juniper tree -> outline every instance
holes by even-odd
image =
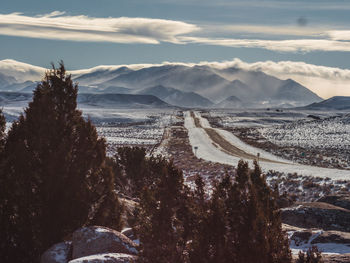
[[[0,154],[3,150],[3,148],[5,141],[5,134],[6,124],[6,120],[4,115],[2,109],[0,109]]]
[[[227,175],[215,186],[213,194],[210,201],[207,224],[203,233],[203,237],[199,236],[201,244],[208,248],[204,253],[204,262],[244,262],[248,263],[259,262],[267,263],[274,262],[291,262],[291,258],[288,240],[281,228],[281,221],[280,216],[276,202],[277,194],[268,187],[259,167],[256,162],[254,171],[250,171],[246,162],[240,161],[237,168],[237,173],[233,181],[231,176]],[[190,253],[191,262],[201,262],[200,253],[198,253],[200,247],[196,246]],[[195,245],[198,240],[191,240]]]
[[[173,166],[172,162],[164,162],[158,171],[158,178],[153,184],[144,186],[140,200],[140,211],[138,223],[139,225],[137,233],[140,237],[141,247],[140,262],[173,262],[171,263],[183,262],[184,243],[182,239],[182,226],[178,216],[183,198],[183,192],[184,188],[182,172]]]
[[[159,179],[159,171],[164,168],[167,164],[166,160],[160,156],[156,156],[146,157],[146,152],[145,148],[135,147],[121,147],[117,149],[117,153],[115,156],[116,163],[115,167],[115,171],[120,170],[122,175],[121,179],[122,179],[119,183],[123,191],[130,195],[135,197],[139,197],[142,189],[144,186],[152,184]]]
[[[325,262],[323,261],[321,252],[318,250],[317,246],[313,246],[306,251],[306,253],[300,251],[298,257],[298,258],[296,261],[296,263],[321,263]]]
[[[38,85],[33,94],[33,99],[18,120],[14,122],[8,133],[4,151],[4,162],[1,174],[2,187],[7,189],[6,196],[6,215],[9,225],[4,234],[8,236],[10,240],[1,240],[2,244],[1,249],[6,248],[0,254],[7,253],[12,262],[25,262],[38,261],[41,253],[54,243],[59,242],[78,227],[88,223],[88,216],[93,204],[100,200],[102,195],[109,195],[113,187],[104,186],[109,181],[104,178],[105,171],[106,147],[104,139],[98,138],[96,130],[90,120],[85,120],[77,107],[77,98],[78,86],[74,85],[70,75],[67,75],[62,62],[59,68],[54,68],[46,73],[45,78]],[[107,209],[118,209],[118,204]],[[118,203],[118,198],[113,200]]]

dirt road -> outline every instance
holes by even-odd
[[[212,128],[206,128],[202,127],[201,122],[195,115],[191,110],[191,117],[193,118],[195,126],[198,128],[201,128],[205,130],[209,137],[212,141],[214,146],[218,148],[228,154],[239,158],[254,160],[258,159],[258,156],[248,153],[241,149],[233,145]],[[279,162],[274,160],[270,160],[265,158],[259,158],[259,161],[269,162],[274,163],[278,163],[283,164],[283,162]]]

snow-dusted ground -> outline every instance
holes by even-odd
[[[312,115],[317,116],[321,118],[325,118],[330,117],[336,115],[346,114],[346,112],[333,112],[318,111],[296,110],[289,109],[277,110],[272,109],[268,110],[264,109],[247,109],[242,111],[242,109],[213,109],[208,113],[207,113],[209,117],[216,118],[220,124],[224,127],[230,128],[235,127],[268,127],[272,125],[282,125],[295,122],[301,120],[311,120],[308,116]]]
[[[275,144],[282,146],[296,146],[310,149],[315,148],[339,149],[350,150],[350,116],[346,116],[344,117],[328,118],[324,120],[310,121],[299,121],[284,125],[267,127],[258,129],[261,135]]]
[[[203,128],[210,128],[214,129],[217,133],[227,141],[231,143],[231,144],[244,151],[255,156],[259,154],[261,158],[267,159],[273,161],[287,163],[293,163],[289,161],[276,156],[272,154],[262,150],[249,145],[240,140],[240,139],[228,131],[216,128],[212,128],[207,119],[206,118],[202,118],[199,112],[194,112],[195,116],[200,120],[200,123]]]
[[[93,116],[99,135],[105,137],[108,143],[114,145],[154,145],[160,142],[163,136],[165,128],[175,121],[177,119],[173,116],[173,112],[161,112],[156,110],[150,111],[139,111],[131,112],[130,110],[126,112],[113,109],[109,114],[103,115],[103,113],[94,114]]]
[[[190,142],[194,151],[198,158],[201,158],[210,161],[237,166],[238,161],[242,158],[235,157],[224,152],[215,146],[203,128],[199,128],[195,127],[194,121],[189,112],[185,112],[185,127],[187,128]],[[323,168],[311,166],[289,163],[282,163],[264,162],[260,161],[259,163],[263,170],[266,171],[273,170],[286,173],[297,173],[301,175],[324,177],[328,177],[336,180],[345,179],[350,179],[350,171],[334,169]],[[240,148],[246,152],[255,155],[259,152],[262,159],[263,158],[273,160],[282,160],[278,157],[271,158],[272,155],[248,145],[241,141],[235,136],[232,134],[228,135],[228,134],[219,129],[216,129],[225,139],[238,148]],[[210,124],[196,112],[197,117],[199,117],[201,124],[205,127],[209,128]],[[247,160],[251,164],[254,160]],[[195,145],[199,149],[194,150]]]
[[[310,238],[307,243],[304,243],[296,244],[294,240],[291,240],[290,246],[292,253],[296,255],[301,251],[306,251],[313,246],[317,246],[318,250],[322,252],[324,254],[345,254],[350,253],[350,247],[345,244],[335,243],[312,243],[312,241],[322,234],[323,230],[314,230],[316,231],[312,231],[312,235]],[[289,230],[288,234],[289,238],[295,231],[290,231]]]

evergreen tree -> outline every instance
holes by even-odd
[[[255,162],[255,167],[253,171],[249,171],[248,163],[240,161],[237,168],[237,172],[234,182],[228,174],[216,185],[210,202],[207,225],[203,234],[206,239],[203,243],[203,237],[194,237],[193,244],[199,243],[198,238],[203,246],[206,247],[208,252],[204,252],[205,257],[204,262],[244,262],[248,263],[259,262],[265,263],[276,262],[291,262],[291,258],[288,240],[284,232],[282,232],[280,215],[276,203],[276,193],[270,189],[266,183],[265,177],[261,175],[260,167]],[[190,251],[190,255],[197,255],[191,257],[191,262],[201,262],[198,247],[194,247],[193,251]]]
[[[77,104],[76,100],[78,88],[67,74],[62,62],[59,68],[48,71],[43,81],[39,83],[33,95],[33,100],[10,129],[5,145],[4,154],[5,158],[1,175],[2,188],[8,189],[0,202],[6,204],[4,216],[9,222],[5,235],[9,238],[1,241],[1,254],[5,253],[14,262],[30,262],[38,261],[41,253],[53,244],[60,241],[67,235],[79,227],[88,223],[88,216],[93,204],[100,200],[104,193],[111,202],[117,202],[117,198],[111,194],[113,183],[105,166],[106,148],[104,139],[99,139],[96,130],[90,120],[85,121],[80,111],[76,110]],[[118,210],[119,205],[107,208],[111,210]],[[120,222],[113,222],[118,226]]]
[[[325,262],[323,261],[321,253],[316,246],[313,246],[306,251],[306,255],[304,252],[299,252],[298,258],[296,262],[297,263],[321,263]]]
[[[168,262],[170,263],[183,262],[184,243],[182,239],[182,226],[178,216],[183,200],[184,193],[184,189],[182,172],[176,169],[171,162],[164,164],[158,172],[158,179],[153,184],[144,186],[141,196],[140,203],[140,210],[137,233],[140,239],[141,245],[140,262],[153,262],[158,263]]]
[[[3,150],[3,149],[5,141],[5,137],[6,121],[5,116],[3,114],[2,109],[0,109],[0,154]]]
[[[189,261],[195,263],[203,263],[210,262],[209,248],[210,244],[209,240],[210,236],[210,232],[208,228],[209,224],[209,219],[208,212],[209,204],[206,199],[205,192],[205,184],[201,176],[197,174],[195,180],[195,184],[196,186],[190,198],[187,203],[190,207],[188,212],[191,219],[189,221],[190,223],[187,227],[191,232],[187,240],[190,240],[190,246],[188,247]]]
[[[115,168],[116,170],[120,170],[122,175],[122,179],[119,184],[123,190],[129,195],[136,197],[140,197],[140,194],[144,186],[152,184],[159,179],[159,171],[165,167],[167,161],[163,157],[159,156],[156,157],[152,156],[146,159],[146,151],[144,148],[136,147],[119,147],[117,153],[115,156],[116,163]]]
[[[118,174],[113,173],[113,162],[110,158],[106,158],[106,162],[102,169],[102,174],[104,183],[99,186],[102,188],[99,194],[101,196],[92,212],[89,217],[91,219],[89,223],[95,225],[107,226],[113,229],[118,230],[122,230],[122,214],[125,210],[124,205],[121,205],[118,198],[118,194],[116,190],[115,179],[119,178]]]

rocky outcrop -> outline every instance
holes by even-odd
[[[84,227],[77,230],[73,233],[72,241],[59,243],[53,246],[44,253],[41,258],[41,263],[101,263],[127,263],[136,262],[137,256],[136,257],[138,245],[123,234],[119,232],[109,228],[97,226],[92,226],[88,227]],[[126,229],[125,233],[132,236],[133,234],[132,229]]]
[[[350,210],[349,210],[326,203],[320,202],[315,202],[311,203],[297,203],[291,207],[281,209],[282,215],[282,219],[283,223],[294,226],[305,228],[316,228],[326,230],[333,230],[346,232],[350,232]]]
[[[325,231],[313,229],[301,229],[292,233],[290,236],[290,240],[293,241],[296,246],[298,246],[309,243],[312,244],[325,244],[329,243],[336,244],[341,244],[345,245],[350,246],[350,233],[337,231]],[[350,248],[349,246],[349,250],[350,252]]]
[[[121,233],[127,237],[132,240],[135,240],[136,238],[136,237],[132,228],[126,228],[124,229],[123,229]]]
[[[307,229],[301,231],[297,231],[292,234],[290,238],[291,241],[294,241],[295,245],[298,246],[302,245],[303,244],[308,243],[313,234],[311,230],[305,230]]]
[[[72,249],[72,243],[70,242],[60,242],[62,243],[55,244],[44,253],[41,258],[41,263],[67,263],[71,257]]]
[[[131,255],[118,253],[106,253],[104,254],[100,254],[83,257],[69,261],[69,263],[132,263],[136,262],[137,258],[135,255]]]
[[[73,249],[72,258],[75,259],[92,255],[100,254],[105,253],[121,253],[134,255],[137,254],[137,244],[132,241],[124,235],[114,230],[104,227],[92,226],[90,227],[84,227],[79,229],[73,233],[73,237],[72,241],[73,245]]]
[[[310,242],[312,243],[310,244],[323,243],[332,243],[348,245],[349,247],[350,243],[350,233],[343,232],[337,231],[325,231]]]
[[[318,202],[322,202],[327,203],[340,207],[350,210],[350,195],[348,194],[338,194],[336,195],[331,195],[325,196],[319,199]]]

